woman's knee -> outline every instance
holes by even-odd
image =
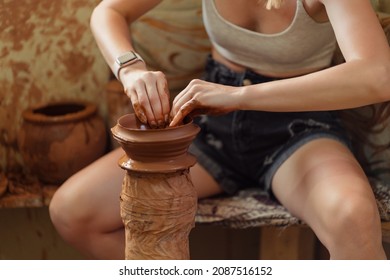
[[[329,203],[328,209],[325,216],[325,227],[334,244],[338,244],[341,242],[350,241],[354,240],[354,242],[363,244],[367,242],[379,241],[381,237],[380,219],[377,206],[374,199],[362,192],[350,192],[346,194],[340,194],[340,197]]]
[[[51,220],[53,224],[59,233],[61,235],[66,239],[79,230],[82,225],[83,227],[83,220],[86,220],[82,216],[86,214],[82,209],[82,206],[79,202],[76,194],[72,191],[72,187],[70,182],[65,182],[63,186],[60,187],[54,195],[49,205],[49,212]]]
[[[371,199],[369,199],[360,195],[350,194],[349,197],[345,197],[341,204],[336,207],[337,211],[337,215],[335,219],[337,225],[344,225],[346,224],[352,226],[366,226],[371,227],[372,223],[378,224],[375,221],[379,219],[377,207],[376,206]]]

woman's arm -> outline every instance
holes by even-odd
[[[253,109],[258,105],[263,110],[284,111],[330,110],[352,108],[390,100],[390,49],[382,28],[376,15],[372,9],[370,2],[366,0],[356,0],[352,2],[344,0],[321,0],[325,6],[331,23],[334,29],[337,40],[346,62],[337,66],[301,77],[264,85],[258,88],[260,97],[258,102],[246,102],[256,88],[243,89],[244,102],[241,106],[247,109]]]
[[[95,8],[92,14],[90,23],[92,32],[99,48],[104,58],[116,76],[118,67],[115,61],[118,57],[127,52],[134,50],[131,40],[130,30],[129,26],[138,18],[161,2],[160,0],[104,0]],[[131,100],[136,114],[143,123],[148,123],[153,127],[161,127],[167,125],[170,108],[169,101],[169,95],[166,78],[161,72],[155,71],[148,71],[145,64],[141,61],[136,62],[121,69],[118,76],[124,87],[125,91]]]
[[[352,2],[345,0],[320,0],[325,6],[336,35],[338,43],[346,60],[343,64],[321,71],[299,77],[244,87],[232,87],[220,86],[215,88],[202,81],[194,81],[181,93],[177,97],[174,102],[171,115],[176,117],[170,125],[178,125],[184,116],[195,110],[203,109],[212,112],[219,106],[218,111],[243,110],[257,110],[282,112],[293,111],[332,110],[351,108],[390,100],[390,49],[382,28],[368,0],[356,0]],[[203,90],[206,86],[209,90]]]

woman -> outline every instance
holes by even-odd
[[[335,110],[357,107],[390,100],[390,54],[387,42],[369,0],[346,1],[322,0],[203,0],[203,13],[205,26],[213,46],[212,52],[206,66],[205,80],[193,80],[175,99],[171,109],[167,82],[163,73],[148,71],[144,62],[134,51],[130,38],[128,25],[161,2],[156,0],[107,0],[101,2],[92,13],[91,26],[98,45],[109,66],[121,81],[139,119],[152,127],[177,126],[186,115],[203,115],[197,120],[202,129],[191,150],[199,160],[190,172],[200,198],[224,192],[233,193],[244,185],[263,187],[291,212],[309,225],[334,259],[386,259],[382,245],[380,220],[374,196],[367,179],[349,147],[349,143],[338,120]],[[56,193],[50,206],[52,220],[61,235],[72,245],[94,258],[123,258],[124,234],[118,199],[123,173],[115,164],[121,153],[115,150],[72,177]],[[340,65],[329,67],[337,40],[346,62]]]

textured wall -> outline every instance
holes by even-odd
[[[17,147],[17,135],[22,121],[21,116],[22,111],[29,106],[44,102],[72,98],[95,101],[99,104],[104,114],[104,104],[101,100],[102,89],[108,78],[108,69],[96,46],[89,28],[89,18],[93,8],[99,1],[95,0],[2,0],[0,4],[0,123],[0,171],[16,171],[20,169],[23,163]]]

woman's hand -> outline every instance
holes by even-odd
[[[239,104],[238,100],[239,92],[238,87],[226,86],[196,79],[191,81],[189,85],[184,90],[178,94],[174,100],[170,116],[172,120],[169,126],[176,126],[182,123],[183,119],[187,116],[192,117],[203,114],[216,115],[224,114],[239,109]]]
[[[137,67],[131,66],[122,70],[121,69],[120,77],[126,93],[131,100],[135,114],[141,122],[147,124],[152,128],[162,128],[168,126],[169,122],[170,102],[170,96],[165,75],[159,71],[147,71],[143,65]]]

